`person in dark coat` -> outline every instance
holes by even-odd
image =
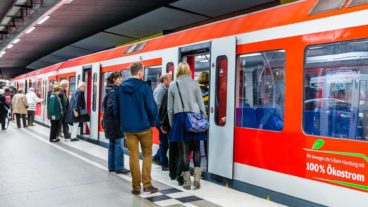
[[[6,124],[6,117],[8,113],[8,111],[10,108],[10,106],[6,101],[5,97],[1,94],[0,95],[0,121],[2,125],[2,130],[3,130],[7,129],[5,128]]]
[[[48,100],[47,109],[48,115],[48,119],[49,119],[51,123],[50,136],[50,142],[56,142],[60,141],[57,137],[58,130],[59,124],[62,118],[62,107],[60,99],[58,96],[59,96],[61,89],[59,86],[54,86],[53,92],[50,96]]]
[[[60,123],[59,129],[63,129],[64,138],[66,139],[70,139],[69,127],[67,122],[66,121],[66,115],[68,110],[69,104],[69,100],[66,93],[66,89],[67,89],[69,84],[67,80],[63,80],[60,82],[61,90],[59,95],[61,102],[63,111],[63,115],[62,119]],[[59,130],[59,134],[61,131],[62,130]]]
[[[84,82],[80,82],[78,86],[78,88],[74,94],[71,100],[66,119],[68,119],[66,121],[73,124],[71,135],[71,141],[78,141],[77,134],[78,128],[80,124],[81,123],[90,121],[90,119],[86,109],[86,105],[84,93],[85,89],[85,84]]]
[[[108,156],[108,168],[109,172],[114,172],[118,174],[125,174],[131,172],[124,168],[124,155],[122,146],[123,138],[123,134],[121,130],[119,125],[119,121],[114,114],[114,105],[116,101],[116,91],[121,82],[121,78],[119,73],[115,72],[111,73],[107,80],[107,85],[105,90],[106,94],[103,100],[103,126],[105,133],[105,137],[109,139]]]

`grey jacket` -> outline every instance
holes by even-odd
[[[184,112],[194,112],[198,113],[201,111],[205,114],[205,108],[204,103],[202,98],[202,94],[197,82],[192,80],[190,76],[180,76],[177,80],[172,82],[170,85],[168,93],[168,112],[170,124],[171,126],[172,124],[173,115],[177,113]],[[178,82],[184,105],[184,109],[183,109],[178,90],[175,82]]]
[[[164,84],[160,83],[162,84],[159,84],[156,88],[153,93],[154,99],[156,103],[158,109],[160,109],[160,108],[162,101],[163,98],[165,94],[168,89],[164,86]]]

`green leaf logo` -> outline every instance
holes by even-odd
[[[319,149],[324,145],[325,141],[321,139],[319,139],[315,141],[312,148],[314,150],[315,149]]]

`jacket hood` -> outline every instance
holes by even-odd
[[[140,80],[135,78],[131,78],[127,80],[122,83],[122,89],[125,93],[129,93],[130,94],[136,91],[146,84],[147,83],[142,80]]]
[[[113,84],[108,84],[105,89],[106,94],[107,94],[112,90],[116,90],[118,86],[117,86]]]

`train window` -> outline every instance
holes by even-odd
[[[73,76],[69,78],[69,98],[70,100],[73,95],[76,89],[76,78],[77,77]]]
[[[158,86],[160,82],[159,80],[162,73],[162,67],[160,66],[153,66],[151,67],[145,67],[145,70],[144,79],[150,86],[152,90],[152,91]]]
[[[342,8],[346,1],[347,0],[318,0],[318,1],[311,11],[309,15],[317,14],[329,11],[337,10]]]
[[[368,4],[368,0],[350,0],[350,3],[349,1],[348,7],[351,7],[360,5],[364,4]]]
[[[122,82],[123,82],[131,77],[131,74],[129,69],[124,69],[120,71],[121,76],[122,80]]]
[[[215,104],[215,123],[220,126],[224,126],[226,123],[227,101],[227,82],[228,64],[228,60],[226,56],[218,56],[216,62],[216,94],[215,99],[216,97]]]
[[[304,79],[304,101],[303,126],[305,134],[349,139],[368,140],[368,97],[367,93],[368,89],[368,39],[360,40],[313,46],[308,47],[305,54]]]
[[[93,83],[92,88],[93,86],[92,93],[92,109],[95,113],[97,105],[97,103],[96,105],[97,101],[97,87],[98,89],[97,83],[98,85],[97,80],[97,73],[94,73],[92,79],[93,79],[92,82]]]
[[[242,55],[238,57],[237,79],[236,104],[236,125],[242,127],[280,131],[284,128],[284,110],[285,88],[285,63],[286,59],[284,50],[276,50]]]
[[[41,94],[41,80],[38,80],[37,82],[36,89],[36,93],[37,97],[42,97]]]
[[[174,63],[173,62],[169,62],[168,64],[167,62],[166,69],[166,73],[170,73],[173,77],[174,73]]]

